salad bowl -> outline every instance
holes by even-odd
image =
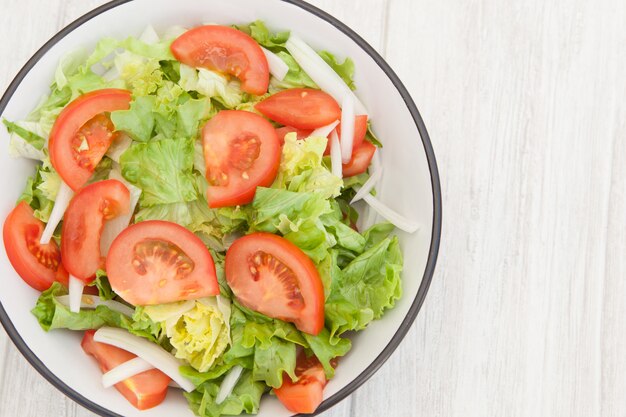
[[[372,322],[366,330],[352,336],[352,349],[344,358],[324,392],[324,401],[315,413],[323,412],[344,399],[374,374],[396,349],[414,321],[425,299],[435,268],[441,232],[441,195],[436,160],[426,128],[410,95],[394,72],[378,53],[352,30],[328,14],[300,0],[266,0],[262,3],[252,0],[213,1],[181,0],[115,0],[92,11],[73,22],[47,42],[26,64],[12,82],[0,101],[1,116],[13,121],[30,112],[49,87],[49,80],[60,60],[67,52],[80,48],[92,49],[101,38],[135,36],[149,23],[158,31],[176,25],[190,27],[209,22],[227,25],[248,23],[260,19],[272,30],[291,30],[317,50],[329,50],[339,56],[352,58],[355,65],[356,94],[368,110],[376,132],[383,145],[380,155],[384,172],[377,186],[377,198],[396,211],[419,223],[420,227],[416,233],[397,232],[405,259],[402,280],[403,295],[381,320]],[[104,389],[101,384],[101,373],[80,347],[81,334],[62,330],[44,333],[30,311],[40,294],[25,284],[14,271],[3,247],[0,251],[0,267],[4,287],[0,294],[0,321],[19,350],[41,375],[66,395],[93,412],[105,416],[138,416],[193,415],[182,395],[170,394],[161,406],[145,411],[137,411],[112,389]],[[4,178],[26,179],[35,170],[32,162],[10,158],[6,149],[5,131],[0,134],[0,170]],[[23,180],[5,182],[0,200],[0,212],[4,219],[23,190]],[[259,416],[291,416],[273,396],[264,396]]]

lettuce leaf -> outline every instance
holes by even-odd
[[[288,72],[282,81],[280,81],[274,77],[271,78],[269,90],[271,94],[285,89],[294,88],[311,88],[320,89],[317,85],[302,69],[291,55],[288,52],[280,51],[275,54],[286,63],[289,69]]]
[[[309,345],[310,349],[315,355],[323,366],[325,373],[327,379],[331,379],[334,375],[335,370],[331,363],[332,359],[346,355],[351,348],[351,342],[349,339],[336,337],[332,339],[329,329],[325,328],[316,336],[303,333],[303,335]]]
[[[263,21],[258,20],[247,25],[240,25],[234,26],[238,29],[249,35],[260,45],[274,52],[282,51],[286,51],[285,44],[289,38],[291,32],[287,31],[273,33],[266,27]]]
[[[25,201],[33,208],[35,217],[44,222],[48,222],[61,181],[59,176],[47,162],[45,165],[39,165],[34,176],[28,179],[26,186],[18,201]]]
[[[11,122],[3,118],[2,122],[5,126],[9,134],[15,134],[25,141],[29,145],[35,149],[41,151],[46,143],[46,139],[40,135],[16,123]]]
[[[225,76],[216,72],[201,68],[197,69],[181,64],[180,67],[180,79],[179,84],[186,92],[195,91],[218,102],[228,109],[232,109],[241,104],[244,96],[238,80],[234,79],[230,80]]]
[[[349,330],[362,330],[374,319],[380,318],[386,309],[393,307],[396,301],[402,294],[400,276],[402,269],[402,256],[397,237],[386,238],[375,244],[362,254],[355,258],[338,276],[331,284],[331,292],[325,304],[326,324],[331,328],[331,339]]]
[[[261,397],[265,391],[265,384],[254,380],[252,372],[244,370],[231,394],[219,405],[214,402],[217,396],[222,378],[206,382],[201,385],[193,392],[184,394],[188,401],[190,407],[195,414],[201,417],[218,417],[224,415],[239,415],[243,413],[252,414],[258,413]]]
[[[121,173],[128,182],[142,189],[140,204],[143,208],[161,204],[187,202],[196,200],[198,196],[192,171],[193,167],[194,144],[192,139],[179,138],[181,139],[165,139],[145,143],[133,144],[120,158]]]
[[[343,62],[339,63],[337,59],[331,52],[325,51],[321,51],[317,53],[342,79],[348,86],[352,90],[356,89],[353,78],[355,69],[353,60],[349,58],[345,58]]]
[[[339,196],[343,182],[340,178],[334,175],[323,165],[323,155],[328,139],[321,137],[310,137],[304,140],[298,140],[295,133],[286,134],[279,170],[272,187],[298,192],[315,192],[320,194],[326,199]]]
[[[131,104],[129,110],[122,110],[111,112],[111,120],[114,124],[116,130],[121,130],[127,133],[136,141],[143,142],[147,142],[151,139],[154,128],[155,122],[152,112],[156,101],[156,96],[139,96]]]

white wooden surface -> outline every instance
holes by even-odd
[[[428,126],[439,162],[444,200],[444,229],[437,272],[422,312],[401,346],[380,371],[355,394],[324,415],[328,417],[395,416],[528,416],[626,416],[626,93],[626,3],[622,0],[515,1],[511,0],[318,0],[312,2],[350,25],[384,55],[409,88]],[[0,89],[4,89],[27,58],[57,30],[104,0],[0,0]],[[35,416],[83,417],[93,415],[60,394],[31,368],[0,329],[0,417]]]

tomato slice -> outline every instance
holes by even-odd
[[[106,269],[110,283],[114,291],[126,301],[136,306],[161,304],[184,300],[200,298],[219,294],[219,290],[214,263],[210,253],[207,248],[199,238],[187,229],[175,223],[154,220],[141,222],[127,227],[113,242],[106,259]]]
[[[281,91],[256,104],[254,108],[273,121],[300,129],[313,129],[327,125],[341,118],[341,109],[335,100],[325,92],[318,90],[306,88],[298,88]]]
[[[293,127],[289,126],[282,126],[284,127],[277,128],[276,131],[279,140],[281,144],[284,144],[284,139],[287,134],[295,132],[297,135],[297,139],[300,140],[305,139],[311,135],[312,130],[297,129]]]
[[[162,372],[156,369],[151,369],[115,384],[115,388],[135,407],[140,410],[144,410],[152,408],[158,405],[165,399],[170,381],[170,378]],[[95,330],[90,330],[85,332],[81,345],[85,353],[94,357],[97,361],[102,372],[105,373],[127,361],[134,359],[136,355],[117,347],[94,341]]]
[[[323,367],[317,358],[313,355],[307,359],[305,352],[301,352],[297,360],[295,373],[298,378],[297,382],[292,382],[289,376],[285,373],[282,386],[274,390],[277,397],[289,411],[296,413],[313,413],[321,403],[323,399],[323,390],[327,382]]]
[[[50,159],[53,166],[65,182],[69,186],[75,191],[84,185],[91,176],[96,166],[106,152],[111,142],[114,128],[113,124],[105,113],[129,108],[131,99],[131,93],[125,90],[113,89],[105,89],[91,92],[83,95],[74,100],[60,113],[53,126],[49,140]]]
[[[261,95],[266,93],[269,85],[269,66],[264,53],[255,40],[245,33],[230,27],[215,25],[208,25],[194,28],[184,33],[171,44],[171,51],[178,61],[193,67],[201,67],[226,73],[241,79],[241,89],[249,94]]]
[[[257,186],[270,186],[274,180],[280,163],[281,147],[276,131],[272,125],[262,117],[251,112],[234,110],[228,111],[221,111],[204,126],[202,134],[204,154],[206,165],[206,175],[209,185],[207,192],[207,199],[211,207],[221,207],[247,204],[253,200]]]
[[[130,194],[126,186],[118,180],[111,179],[93,183],[81,189],[72,199],[69,204],[64,216],[61,239],[61,250],[64,266],[71,275],[86,282],[90,282],[93,276],[99,268],[103,267],[103,262],[100,250],[100,239],[104,222],[130,211]]]
[[[354,150],[351,161],[347,164],[343,164],[342,172],[344,177],[348,177],[360,174],[366,172],[370,164],[377,147],[368,141],[364,141],[360,147]]]
[[[364,141],[367,131],[367,127],[368,115],[357,115],[355,118],[354,134],[353,141],[353,154],[361,145]],[[329,141],[325,150],[324,155],[330,155],[330,141]],[[341,137],[341,122],[337,127],[337,133],[340,139]]]
[[[316,336],[324,327],[324,293],[321,279],[313,262],[296,246],[285,238],[267,233],[253,233],[235,241],[227,251],[225,262],[225,273],[227,281],[240,303],[251,309],[271,317],[294,323],[299,330]]]
[[[41,235],[45,227],[44,223],[34,217],[34,211],[26,202],[22,201],[14,208],[6,219],[3,228],[3,239],[9,260],[16,271],[28,285],[39,291],[46,291],[55,280],[62,282],[67,281],[67,273],[61,264],[61,252],[54,239],[44,246],[39,243]]]

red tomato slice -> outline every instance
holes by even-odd
[[[206,165],[206,175],[209,185],[207,192],[207,197],[210,207],[221,207],[247,204],[253,200],[257,186],[270,186],[274,180],[280,163],[281,147],[276,131],[272,125],[262,117],[251,112],[233,110],[231,111],[221,111],[204,126],[202,134],[204,154]]]
[[[307,359],[305,352],[301,352],[297,360],[295,373],[298,378],[297,382],[292,382],[289,376],[285,373],[282,386],[274,391],[277,397],[289,411],[296,413],[313,413],[321,403],[323,399],[323,390],[327,382],[323,367],[317,358],[313,355]]]
[[[296,88],[282,91],[271,96],[255,105],[256,110],[275,122],[301,129],[313,129],[327,125],[341,118],[341,109],[335,100],[325,92],[318,90],[306,88]]]
[[[170,381],[170,378],[162,372],[156,369],[152,369],[141,373],[115,384],[115,388],[135,407],[140,410],[144,410],[152,408],[158,405],[165,399]],[[105,373],[127,361],[134,359],[136,355],[117,347],[94,341],[95,330],[90,330],[85,332],[81,345],[85,353],[94,357],[97,361],[102,372]]]
[[[225,273],[227,281],[240,303],[253,310],[271,317],[294,323],[299,330],[316,336],[324,327],[324,292],[320,276],[313,262],[296,246],[285,238],[267,233],[253,233],[235,241],[227,251],[225,262]]]
[[[287,126],[282,126],[284,127],[277,128],[276,131],[279,140],[281,144],[284,144],[284,139],[287,134],[295,132],[297,135],[297,140],[301,140],[309,137],[313,130],[307,130],[297,129],[293,127]]]
[[[106,260],[106,269],[111,286],[118,295],[128,302],[136,306],[161,304],[184,300],[200,298],[219,294],[219,290],[214,263],[210,253],[201,240],[187,229],[175,223],[154,220],[141,222],[130,226],[121,233],[113,242]]]
[[[131,99],[130,91],[115,89],[104,89],[95,91],[82,95],[69,104],[60,114],[53,125],[49,140],[50,159],[53,166],[65,182],[69,186],[75,191],[82,187],[90,177],[111,143],[114,127],[108,116],[103,113],[119,110],[125,110],[129,108]]]
[[[99,268],[103,267],[103,261],[100,251],[100,239],[104,222],[130,211],[130,194],[126,186],[119,181],[114,179],[96,182],[81,189],[71,200],[65,213],[62,229],[61,244],[61,250],[64,266],[70,274],[77,278],[87,282],[91,281],[93,276]]]
[[[366,172],[370,164],[377,147],[368,141],[364,141],[361,146],[353,151],[352,158],[348,164],[343,164],[342,172],[344,177],[348,177],[360,174]]]
[[[241,89],[249,94],[261,95],[266,93],[269,85],[269,68],[267,60],[263,51],[253,38],[243,32],[229,27],[216,25],[208,25],[194,28],[184,33],[172,43],[171,50],[176,59],[185,64],[194,67],[201,67],[222,72],[233,75],[241,80]]]
[[[55,280],[62,282],[67,282],[67,273],[61,263],[61,251],[54,240],[44,245],[39,244],[41,235],[45,227],[44,223],[34,217],[33,209],[27,203],[22,201],[14,208],[6,219],[3,228],[3,239],[9,260],[16,271],[28,285],[39,291],[46,291]]]
[[[364,140],[367,132],[367,127],[368,115],[357,115],[355,118],[355,122],[353,142],[353,155],[355,150],[360,147]],[[330,155],[330,140],[325,150],[324,155]],[[341,137],[341,122],[337,127],[337,133],[340,139]]]

